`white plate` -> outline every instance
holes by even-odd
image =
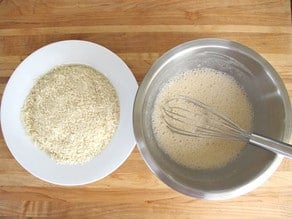
[[[4,138],[8,147],[15,158],[20,164],[24,168],[33,175],[43,180],[54,184],[63,185],[81,185],[96,181],[108,175],[118,168],[127,158],[132,151],[135,145],[132,122],[132,114],[135,95],[138,87],[137,83],[131,71],[123,61],[119,57],[109,50],[97,44],[85,41],[73,40],[67,40],[50,44],[39,49],[27,57],[16,69],[10,78],[4,92],[1,107],[1,124]],[[98,155],[90,161],[82,165],[62,165],[58,164],[45,153],[34,146],[31,140],[26,134],[20,119],[20,112],[25,99],[33,85],[37,77],[47,72],[55,66],[63,64],[73,64],[71,63],[84,64],[90,66],[102,73],[108,78],[115,88],[119,97],[120,107],[120,122],[116,132],[109,145]]]

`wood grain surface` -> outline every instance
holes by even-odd
[[[12,72],[24,58],[35,50],[51,42],[68,39],[78,39],[91,41],[103,45],[119,55],[130,67],[139,83],[153,62],[167,50],[185,41],[207,37],[219,37],[239,42],[252,48],[268,60],[280,74],[292,99],[292,43],[291,8],[289,0],[217,0],[104,0],[64,0],[60,1],[44,0],[0,0],[0,86],[1,98],[5,86]],[[224,201],[208,201],[187,197],[169,188],[155,177],[147,167],[136,148],[124,164],[111,175],[97,182],[77,187],[65,187],[52,185],[33,177],[18,164],[9,151],[1,133],[0,138],[0,216],[7,218],[42,217],[57,218],[238,218],[292,218],[292,160],[285,159],[279,168],[268,181],[254,191],[240,197]]]

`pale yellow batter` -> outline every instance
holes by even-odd
[[[197,138],[185,136],[171,132],[167,127],[162,117],[161,107],[166,100],[178,95],[184,95],[201,101],[222,113],[238,124],[249,131],[252,127],[253,117],[253,111],[245,92],[232,77],[222,72],[206,68],[202,68],[188,71],[178,75],[169,81],[161,90],[157,97],[152,118],[152,122],[155,135],[159,145],[170,157],[178,163],[191,168],[203,169],[212,168],[218,168],[224,166],[236,158],[247,143],[235,141],[215,139]]]

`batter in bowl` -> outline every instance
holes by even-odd
[[[251,130],[253,121],[253,110],[245,91],[231,76],[223,72],[208,68],[198,68],[177,75],[164,85],[158,95],[154,105],[154,110],[152,116],[152,124],[155,137],[160,148],[178,163],[190,168],[201,169],[212,169],[222,167],[237,158],[240,153],[247,143],[242,142],[218,139],[197,138],[186,136],[174,133],[168,129],[162,117],[162,112],[161,107],[167,100],[175,96],[180,95],[186,96],[200,101],[222,113],[243,128],[247,130]]]

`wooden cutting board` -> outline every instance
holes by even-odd
[[[103,45],[118,54],[130,67],[139,83],[153,62],[167,50],[185,41],[207,37],[219,37],[239,42],[252,48],[268,60],[279,73],[292,97],[292,42],[291,9],[289,0],[234,0],[215,1],[211,0],[149,0],[145,1],[133,0],[90,0],[53,1],[15,0],[0,0],[0,84],[1,98],[5,86],[10,76],[18,64],[29,54],[38,48],[52,42],[68,39],[78,39],[91,41]],[[292,160],[285,159],[272,177],[256,190],[240,197],[224,201],[208,201],[187,197],[169,188],[155,177],[149,170],[136,149],[122,166],[111,175],[99,181],[88,185],[75,187],[65,187],[52,185],[35,178],[23,169],[12,156],[0,134],[0,215],[8,218],[19,217],[82,218],[205,218],[292,218]]]

